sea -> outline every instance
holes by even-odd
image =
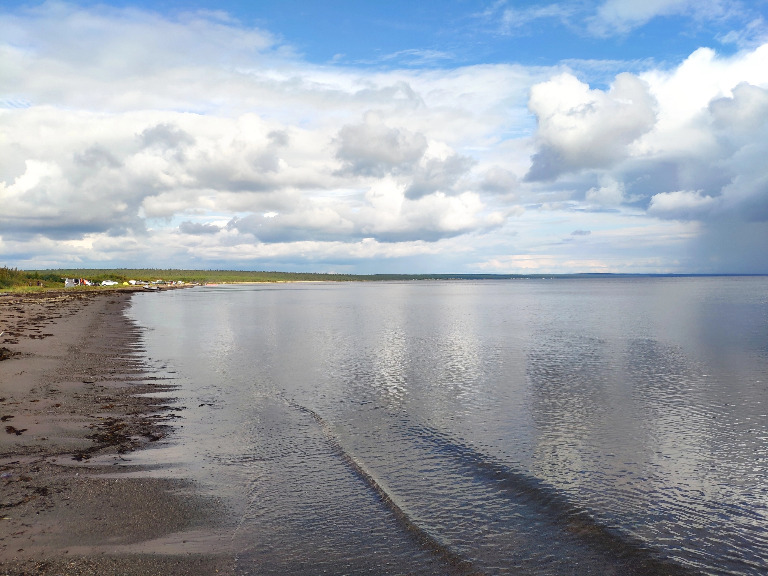
[[[399,574],[622,575],[659,574],[768,575],[768,277],[620,277],[596,278],[258,284],[201,287],[134,295],[128,314],[142,328],[146,361],[176,388],[174,432],[165,442],[170,468],[227,504],[232,545],[239,574]]]

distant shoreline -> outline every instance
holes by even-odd
[[[263,271],[223,270],[167,269],[49,269],[45,270],[27,270],[23,272],[29,275],[51,275],[102,279],[113,279],[122,283],[132,279],[150,281],[160,279],[167,282],[180,281],[191,283],[257,282],[262,283],[302,281],[371,281],[394,280],[496,280],[519,279],[573,279],[612,278],[741,277],[767,276],[768,273],[744,274],[718,273],[609,273],[605,272],[506,274],[482,273],[396,273],[357,274],[335,273]]]
[[[180,288],[197,285],[216,284],[253,284],[342,282],[469,281],[550,280],[633,279],[652,278],[712,278],[735,277],[766,277],[768,274],[693,274],[675,273],[653,274],[597,273],[551,274],[371,274],[367,275],[322,273],[246,271],[230,270],[137,269],[91,269],[21,270],[0,267],[0,294],[14,293],[31,293],[61,290],[116,291],[139,291],[148,287],[153,290]],[[65,287],[65,278],[86,279],[91,285],[83,286]]]

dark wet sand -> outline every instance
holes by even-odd
[[[167,381],[153,375],[141,357],[139,330],[122,314],[131,297],[156,297],[124,291],[84,292],[72,290],[28,295],[0,295],[0,435],[0,575],[204,575],[234,572],[234,557],[228,545],[231,539],[224,523],[226,514],[220,501],[196,495],[194,486],[182,481],[144,477],[130,463],[130,453],[167,441],[173,420],[183,415],[183,409],[164,400],[135,396],[143,393],[173,390]]]

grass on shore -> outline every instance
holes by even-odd
[[[352,281],[410,279],[424,279],[428,276],[382,275],[372,275],[368,276],[344,274],[300,273],[265,271],[190,270],[166,269],[74,269],[32,270],[26,271],[0,266],[0,289],[15,292],[37,291],[54,288],[63,288],[64,278],[81,278],[86,279],[97,285],[106,280],[112,280],[122,284],[131,280],[151,282],[161,280],[166,282],[205,283],[279,282],[320,281],[333,281],[337,282]]]
[[[42,289],[57,287],[63,287],[63,281],[60,275],[52,272],[48,273],[30,272],[19,270],[15,268],[0,267],[0,289],[16,291],[36,291]]]
[[[206,270],[152,269],[56,269],[21,272],[17,273],[30,275],[31,281],[41,278],[55,278],[61,283],[64,277],[83,278],[99,283],[104,280],[114,280],[123,283],[129,280],[148,281],[162,280],[166,282],[207,283],[279,282],[323,282],[433,280],[460,279],[496,279],[532,276],[512,275],[476,274],[384,274],[359,275],[349,274],[260,271]]]
[[[155,281],[196,283],[294,282],[404,281],[409,280],[441,280],[530,279],[559,277],[564,278],[582,278],[609,277],[614,275],[597,273],[577,274],[534,274],[530,275],[512,274],[375,274],[367,275],[262,271],[204,270],[158,269],[65,269],[31,270],[26,271],[0,266],[0,290],[17,292],[24,291],[36,291],[64,287],[64,278],[84,278],[97,285],[106,280],[117,281],[120,285],[131,280],[151,282]],[[98,286],[79,288],[82,289],[103,289]]]
[[[107,279],[122,282],[130,280],[147,281],[163,280],[167,282],[208,283],[264,282],[307,281],[341,281],[361,279],[352,275],[337,274],[299,273],[256,271],[204,270],[155,269],[62,269],[53,271],[37,271],[41,274],[54,272],[60,276],[84,278],[100,282]]]
[[[64,278],[88,279],[93,286],[78,286],[78,290],[89,290],[93,291],[107,289],[124,288],[123,283],[135,277],[124,277],[106,270],[37,270],[27,271],[6,267],[0,267],[0,290],[12,293],[32,293],[64,288]],[[118,286],[99,286],[103,280],[112,280],[118,282]],[[149,275],[146,281],[160,279],[153,275]],[[142,276],[134,279],[145,280]]]

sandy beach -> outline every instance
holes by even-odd
[[[141,356],[140,331],[122,313],[132,298],[154,296],[124,291],[94,292],[71,290],[22,295],[0,294],[0,487],[0,575],[82,575],[216,574],[234,572],[232,554],[228,554],[222,502],[195,494],[194,486],[182,481],[144,476],[129,462],[131,453],[169,440],[173,420],[183,417],[183,408],[168,401],[138,395],[173,389],[169,382],[151,373]]]

